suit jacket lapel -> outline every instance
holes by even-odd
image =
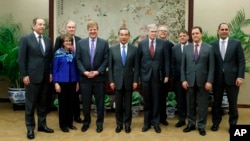
[[[116,51],[115,52],[119,54],[120,57],[119,58],[120,61],[118,61],[122,64],[120,65],[123,65],[121,51],[120,45],[119,43],[116,47]]]
[[[215,51],[216,55],[220,58],[221,61],[223,61],[220,50],[220,48],[219,39],[216,43],[215,47]]]
[[[32,34],[32,39],[33,37],[32,41],[34,42],[33,45],[34,43],[34,48],[39,52],[42,57],[43,55],[39,46],[39,44],[37,38],[33,32]],[[45,41],[44,40],[44,42],[45,42]]]

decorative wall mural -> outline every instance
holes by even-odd
[[[99,37],[101,37],[108,40],[110,44],[115,44],[117,41],[117,32],[120,27],[126,27],[130,30],[131,34],[131,42],[137,42],[140,40],[145,38],[147,25],[153,23],[160,25],[164,24],[168,26],[169,30],[169,39],[176,43],[177,41],[177,35],[179,30],[185,28],[185,0],[128,0],[124,1],[116,0],[57,0],[57,18],[56,22],[57,26],[57,35],[61,34],[65,32],[65,24],[68,20],[72,20],[76,22],[77,26],[77,30],[76,34],[81,37],[88,37],[87,33],[86,24],[89,20],[97,21],[99,25]]]

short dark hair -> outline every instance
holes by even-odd
[[[199,26],[195,26],[191,29],[193,30],[194,29],[199,29],[200,33],[202,33],[202,28]]]
[[[218,31],[221,27],[221,25],[225,24],[226,25],[229,27],[230,26],[226,23],[220,23],[218,27]]]
[[[184,29],[181,29],[178,33],[178,35],[181,33],[187,34],[188,36],[188,31]]]
[[[120,29],[119,27],[118,34],[119,35],[121,30],[127,30],[129,35],[130,35],[130,30],[129,32],[128,28],[122,27]]]
[[[69,38],[73,45],[73,37],[71,35],[67,34],[62,34],[60,37],[60,41],[62,46],[65,40],[65,38]]]
[[[33,20],[33,25],[36,25],[38,19],[40,19],[44,20],[44,19],[39,17],[35,17]]]

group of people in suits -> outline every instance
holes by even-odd
[[[44,19],[38,18],[33,19],[33,32],[21,38],[18,58],[21,76],[26,87],[25,122],[27,129],[27,138],[31,139],[35,138],[34,130],[35,128],[35,122],[34,113],[36,107],[38,118],[38,131],[49,133],[53,133],[55,131],[46,125],[46,98],[48,94],[48,86],[50,82],[53,82],[55,90],[58,94],[59,102],[59,126],[63,132],[69,132],[69,129],[77,130],[72,121],[75,121],[83,124],[81,131],[86,133],[91,122],[90,110],[91,106],[92,96],[94,96],[97,109],[96,130],[97,134],[103,131],[104,115],[104,98],[106,75],[106,70],[108,67],[108,80],[111,88],[114,92],[115,96],[116,109],[115,114],[117,126],[115,132],[119,134],[124,127],[127,134],[131,132],[132,113],[131,109],[132,93],[140,83],[142,90],[144,113],[144,124],[141,132],[146,132],[153,126],[156,133],[160,133],[161,129],[159,124],[167,125],[165,109],[166,105],[162,104],[166,98],[167,88],[170,82],[174,83],[174,90],[177,96],[178,121],[175,126],[180,127],[186,125],[186,117],[188,121],[187,127],[182,132],[189,132],[196,129],[196,121],[200,135],[206,135],[205,127],[206,127],[208,108],[208,92],[213,90],[214,96],[214,104],[212,108],[212,117],[213,125],[210,130],[217,131],[222,118],[221,109],[221,103],[224,90],[227,92],[229,103],[229,126],[237,124],[238,117],[237,104],[237,100],[239,89],[243,82],[244,76],[245,60],[243,50],[239,41],[229,38],[229,28],[227,24],[223,23],[219,25],[218,30],[219,39],[210,45],[206,43],[202,42],[202,28],[198,26],[193,27],[191,33],[193,43],[188,43],[189,38],[187,30],[181,30],[178,35],[179,43],[173,47],[173,45],[170,41],[166,40],[167,32],[166,26],[162,26],[158,28],[156,24],[148,24],[147,29],[148,35],[146,39],[140,41],[137,47],[129,43],[130,31],[125,27],[120,28],[118,31],[119,44],[110,47],[107,41],[97,36],[99,28],[97,22],[92,21],[88,21],[87,25],[88,37],[81,39],[75,35],[76,24],[70,20],[66,25],[67,34],[64,34],[57,38],[54,51],[51,45],[50,39],[43,35],[45,28],[45,23]],[[84,119],[80,119],[79,96],[81,92]],[[158,37],[165,35],[165,39],[159,39]],[[198,119],[195,117],[198,112]]]

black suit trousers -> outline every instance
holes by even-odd
[[[117,125],[123,125],[124,122],[125,126],[129,126],[131,125],[132,115],[132,109],[131,111],[132,105],[132,89],[125,89],[124,84],[121,90],[115,90],[115,99],[116,107],[115,111],[116,117],[116,121]]]
[[[25,114],[26,128],[29,130],[34,130],[35,126],[35,119],[34,115],[35,109],[37,109],[38,121],[38,127],[42,127],[46,126],[47,105],[47,98],[48,94],[49,82],[47,82],[43,81],[43,82],[37,84],[31,83],[27,86],[26,85],[25,100]]]
[[[220,124],[222,117],[221,108],[224,91],[224,89],[227,94],[227,96],[229,104],[229,125],[236,125],[238,120],[238,113],[237,104],[239,89],[240,88],[235,85],[227,85],[224,80],[221,84],[215,83],[219,81],[215,81],[213,88],[214,104],[213,102],[212,113],[212,120],[213,124]]]
[[[76,92],[72,95],[74,95],[74,99],[73,110],[73,116],[76,120],[79,116],[80,118],[80,105],[79,96],[80,92]]]
[[[182,82],[179,80],[180,81],[174,82],[174,89],[176,96],[177,104],[178,116],[178,120],[181,121],[185,122],[186,117],[187,113],[187,106],[186,91],[182,86]]]
[[[59,106],[59,124],[60,128],[63,128],[68,127],[73,125],[73,110],[74,100],[74,96],[76,85],[76,83],[59,83],[59,84],[61,88],[61,93],[58,94]]]
[[[82,98],[83,109],[84,119],[83,124],[85,125],[89,125],[91,122],[91,117],[90,112],[91,108],[92,96],[93,94],[95,98],[95,104],[97,108],[97,116],[96,125],[98,126],[102,126],[104,121],[104,103],[105,87],[105,83],[101,81],[99,82],[94,81],[91,81],[87,82],[81,82],[80,85],[81,92]]]
[[[167,117],[166,110],[166,99],[168,94],[169,88],[169,82],[167,83],[161,83],[161,88],[159,101],[160,117],[160,121],[166,121]]]
[[[144,115],[144,125],[150,127],[151,123],[154,125],[158,126],[159,124],[160,115],[159,110],[159,104],[160,92],[160,88],[161,82],[159,81],[157,81],[151,77],[150,81],[148,82],[142,82],[142,93],[143,97]]]

